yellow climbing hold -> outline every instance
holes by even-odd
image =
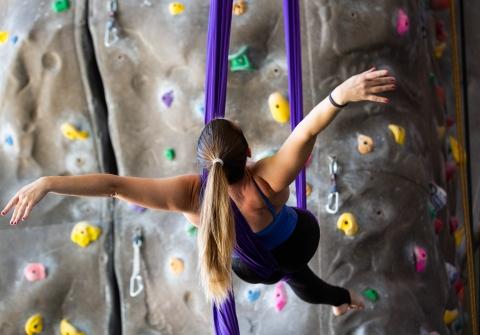
[[[343,231],[347,236],[353,236],[357,234],[358,230],[358,226],[355,218],[353,214],[346,212],[348,213],[343,213],[339,218],[337,222],[337,227],[338,229]]]
[[[447,46],[445,42],[442,42],[437,44],[434,49],[434,55],[436,59],[441,59]]]
[[[465,237],[465,231],[464,226],[462,226],[456,230],[454,234],[455,244],[457,248],[461,245]]]
[[[397,125],[391,124],[388,127],[392,133],[396,142],[399,144],[403,145],[405,142],[405,135],[406,133],[404,128]]]
[[[41,315],[39,314],[35,314],[28,319],[25,324],[25,333],[28,335],[32,335],[41,333],[43,330],[43,319]]]
[[[67,139],[74,140],[83,140],[88,138],[90,134],[86,131],[82,131],[78,130],[75,126],[70,123],[65,123],[61,125],[61,130],[63,134]]]
[[[452,310],[445,310],[444,315],[444,319],[443,317],[444,322],[446,325],[450,325],[451,323],[457,319],[458,315],[458,310],[456,309]]]
[[[457,140],[453,136],[449,136],[449,141],[452,154],[452,155],[454,159],[457,163],[458,164],[465,162],[466,154],[465,152]]]
[[[372,138],[368,136],[360,134],[359,133],[357,137],[358,151],[362,154],[366,154],[372,152],[374,149],[374,144]]]
[[[444,126],[438,126],[437,128],[437,132],[438,138],[439,140],[443,140],[445,136],[446,132],[446,127]]]
[[[6,31],[0,31],[0,44],[4,44],[8,42],[9,38],[9,33]]]
[[[238,0],[234,2],[233,7],[233,13],[238,16],[241,15],[242,15],[246,12],[247,8],[247,4],[245,0]]]
[[[272,115],[275,120],[280,123],[285,123],[289,121],[290,113],[289,104],[286,98],[284,98],[282,94],[278,92],[270,94],[268,101],[269,108]]]
[[[183,260],[179,258],[173,257],[170,261],[170,268],[172,272],[176,275],[178,275],[184,271],[184,264]]]
[[[311,194],[313,189],[311,184],[307,183],[306,186],[306,195],[308,198]]]
[[[100,228],[90,224],[86,221],[81,221],[76,224],[73,229],[71,233],[71,240],[75,243],[82,247],[86,247],[92,242],[98,239],[101,233],[101,229]]]
[[[61,335],[85,335],[85,333],[78,331],[74,326],[70,324],[67,320],[63,319],[60,324],[60,331]]]
[[[178,15],[184,12],[185,8],[185,7],[182,3],[178,2],[173,2],[169,4],[169,10],[171,15]]]

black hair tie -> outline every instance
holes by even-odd
[[[332,96],[331,97],[332,92],[331,91],[328,97],[331,104],[337,108],[343,108],[347,106],[348,104],[348,103],[341,105],[335,102]]]

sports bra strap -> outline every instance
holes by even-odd
[[[256,187],[264,202],[267,206],[273,217],[275,220],[276,214],[275,208],[271,202],[265,195],[261,190],[258,185],[255,181],[253,177],[252,178],[252,179]]]

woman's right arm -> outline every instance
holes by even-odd
[[[49,192],[63,195],[84,196],[96,196],[113,197],[131,202],[147,208],[182,212],[193,217],[198,211],[198,199],[200,187],[200,179],[198,175],[186,175],[167,178],[146,178],[122,176],[98,173],[75,176],[52,176],[42,177],[20,189],[12,198],[2,211],[0,215],[5,215],[15,206],[10,223],[15,224],[27,217],[34,206]]]

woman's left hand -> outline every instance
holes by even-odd
[[[345,81],[332,91],[332,97],[336,103],[343,105],[350,102],[361,101],[371,101],[383,103],[388,103],[390,99],[383,97],[376,95],[383,92],[392,91],[396,88],[395,82],[396,81],[394,77],[389,75],[388,70],[377,70],[373,67],[365,72],[355,75]]]

